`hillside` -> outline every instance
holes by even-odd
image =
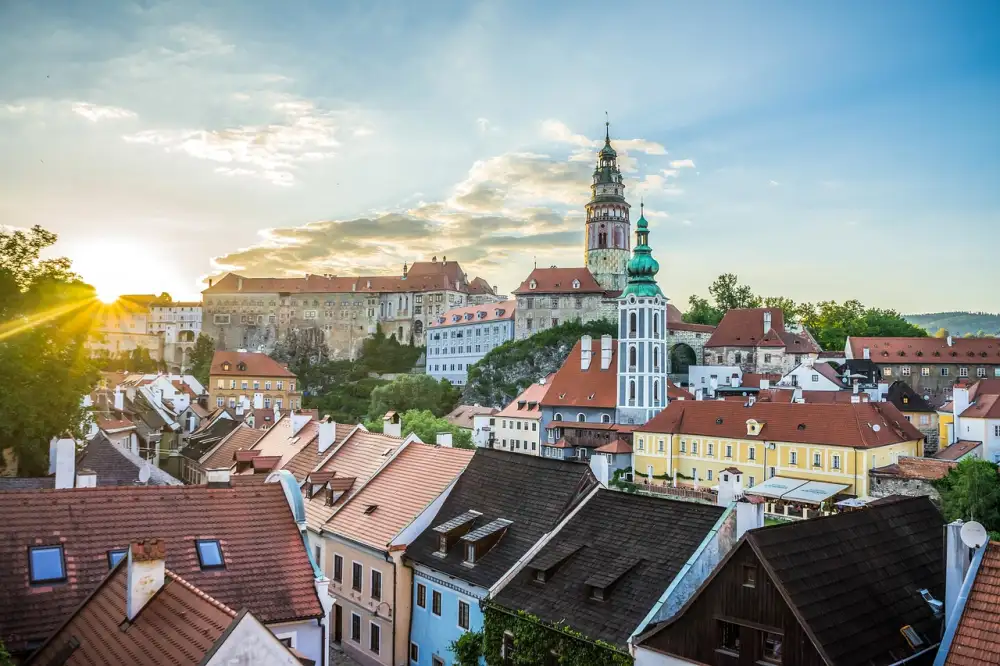
[[[990,335],[1000,335],[1000,314],[980,312],[941,312],[937,313],[903,315],[906,320],[927,330],[929,334],[934,335],[941,327],[954,336],[963,336],[970,333],[974,335],[980,332]]]
[[[582,335],[589,334],[597,338],[604,334],[615,334],[615,324],[603,320],[586,324],[571,322],[542,331],[526,339],[506,343],[492,350],[479,362],[470,368],[467,383],[463,390],[461,402],[465,404],[475,404],[503,408],[531,383],[559,369],[574,345]]]

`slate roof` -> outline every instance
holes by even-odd
[[[886,476],[905,479],[924,480],[934,480],[942,478],[958,464],[956,462],[942,459],[900,456],[896,463],[872,469],[870,473],[874,475]]]
[[[468,429],[472,429],[474,425],[474,416],[487,416],[496,414],[498,410],[494,408],[475,405],[459,405],[443,417],[451,424],[458,427]]]
[[[93,471],[96,475],[98,486],[134,485],[139,483],[139,471],[146,463],[141,457],[114,445],[104,435],[100,434],[88,443],[83,453],[79,456],[76,464],[77,470],[86,469]],[[182,482],[159,468],[149,464],[150,474],[149,485],[180,485]]]
[[[920,361],[937,364],[993,365],[1000,364],[1000,338],[954,338],[950,347],[946,338],[926,337],[852,337],[847,338],[847,344],[854,358],[863,359],[865,347],[869,348],[870,359],[880,364],[911,364]]]
[[[927,412],[932,413],[937,410],[931,405],[907,383],[900,380],[896,380],[889,387],[885,400],[894,405],[900,412]]]
[[[637,431],[642,432],[697,435],[719,438],[754,440],[869,448],[922,439],[924,436],[892,405],[877,402],[861,403],[802,404],[759,401],[747,408],[742,401],[714,401],[674,401]],[[757,436],[748,435],[746,421],[752,418],[763,425]]]
[[[240,424],[227,435],[208,453],[199,461],[203,469],[221,469],[230,468],[234,463],[234,455],[237,450],[251,450],[264,433],[244,424]]]
[[[55,479],[54,475],[43,477],[22,477],[0,476],[0,491],[15,490],[24,490],[37,489],[54,488]]]
[[[820,353],[820,348],[808,333],[796,334],[786,330],[783,311],[778,308],[743,308],[728,310],[710,338],[705,344],[706,348],[727,346],[742,347],[762,347],[785,348],[786,353]],[[763,326],[765,313],[771,313],[771,327],[765,332]]]
[[[543,535],[551,531],[566,514],[598,484],[588,465],[488,449],[478,449],[429,527],[408,546],[406,553],[408,558],[433,569],[487,589],[513,566]],[[498,543],[486,555],[480,555],[473,567],[463,565],[464,557],[462,542],[454,544],[445,557],[437,557],[438,537],[433,528],[471,510],[481,514],[471,526],[474,531],[499,518],[512,521]]]
[[[601,488],[562,528],[519,574],[496,595],[495,603],[511,610],[524,610],[549,623],[565,624],[592,640],[600,639],[624,649],[628,638],[652,608],[725,511],[724,507],[636,495]],[[601,602],[591,599],[586,583],[593,576],[604,575],[612,562],[623,563],[624,572]],[[533,567],[548,565],[561,560],[545,583],[536,582]]]
[[[526,296],[534,294],[546,295],[555,293],[566,294],[604,293],[605,291],[586,267],[574,268],[534,268],[531,272],[513,293]],[[580,284],[579,288],[573,288],[573,280],[578,280]],[[532,290],[530,286],[533,279],[536,285]]]
[[[987,544],[956,628],[945,662],[945,666],[980,666],[1000,664],[1000,542],[992,541]]]
[[[166,541],[166,567],[230,607],[246,608],[262,621],[267,623],[319,617],[323,613],[314,585],[313,568],[280,483],[236,484],[225,489],[202,486],[127,486],[58,490],[12,491],[0,493],[0,513],[4,520],[4,539],[0,540],[0,639],[14,652],[44,640],[108,573],[108,550],[126,548],[132,541],[155,537]],[[59,544],[64,548],[68,581],[43,587],[29,585],[28,560],[29,546]],[[219,539],[226,568],[202,571],[195,550],[195,538]]]
[[[594,338],[592,344],[592,359],[588,370],[581,369],[581,355],[582,341],[577,341],[561,367],[553,376],[541,404],[557,409],[561,407],[586,407],[612,409],[617,406],[617,340],[612,340],[611,361],[607,369],[601,370],[601,338]]]

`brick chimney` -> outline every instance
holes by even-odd
[[[581,370],[587,371],[591,364],[593,351],[592,346],[593,341],[591,335],[585,335],[581,337]]]
[[[166,553],[165,542],[160,539],[148,539],[130,544],[128,559],[126,611],[128,620],[132,621],[156,593],[162,588],[165,578],[165,559]]]

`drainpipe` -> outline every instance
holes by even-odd
[[[858,496],[857,473],[858,451],[856,447],[853,447],[854,453],[854,486],[856,497]]]
[[[392,613],[393,611],[392,624],[392,635],[391,664],[395,666],[396,662],[396,620],[398,616],[397,597],[396,591],[398,584],[396,561],[392,558],[390,551],[386,550],[385,560],[392,565],[393,593],[392,591],[393,600]]]

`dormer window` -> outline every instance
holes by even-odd
[[[240,362],[238,365],[238,370],[241,371],[245,371],[247,370],[247,366],[244,362]]]
[[[576,279],[574,279],[572,283],[572,287],[575,289],[579,289],[580,287],[580,281]]]
[[[225,371],[229,371],[231,368],[231,364],[228,362],[224,362],[222,365],[222,369]]]
[[[450,547],[461,537],[469,533],[472,529],[477,518],[482,515],[479,511],[469,510],[433,528],[434,531],[439,535],[438,548],[436,555],[442,557],[446,556]]]
[[[764,424],[759,422],[754,419],[748,419],[746,422],[748,436],[758,436]]]
[[[501,539],[512,522],[505,519],[496,519],[464,535],[460,538],[465,544],[465,559],[464,564],[471,566],[493,548]]]
[[[535,290],[537,286],[537,282],[533,279],[532,279],[529,284],[529,289]]]

